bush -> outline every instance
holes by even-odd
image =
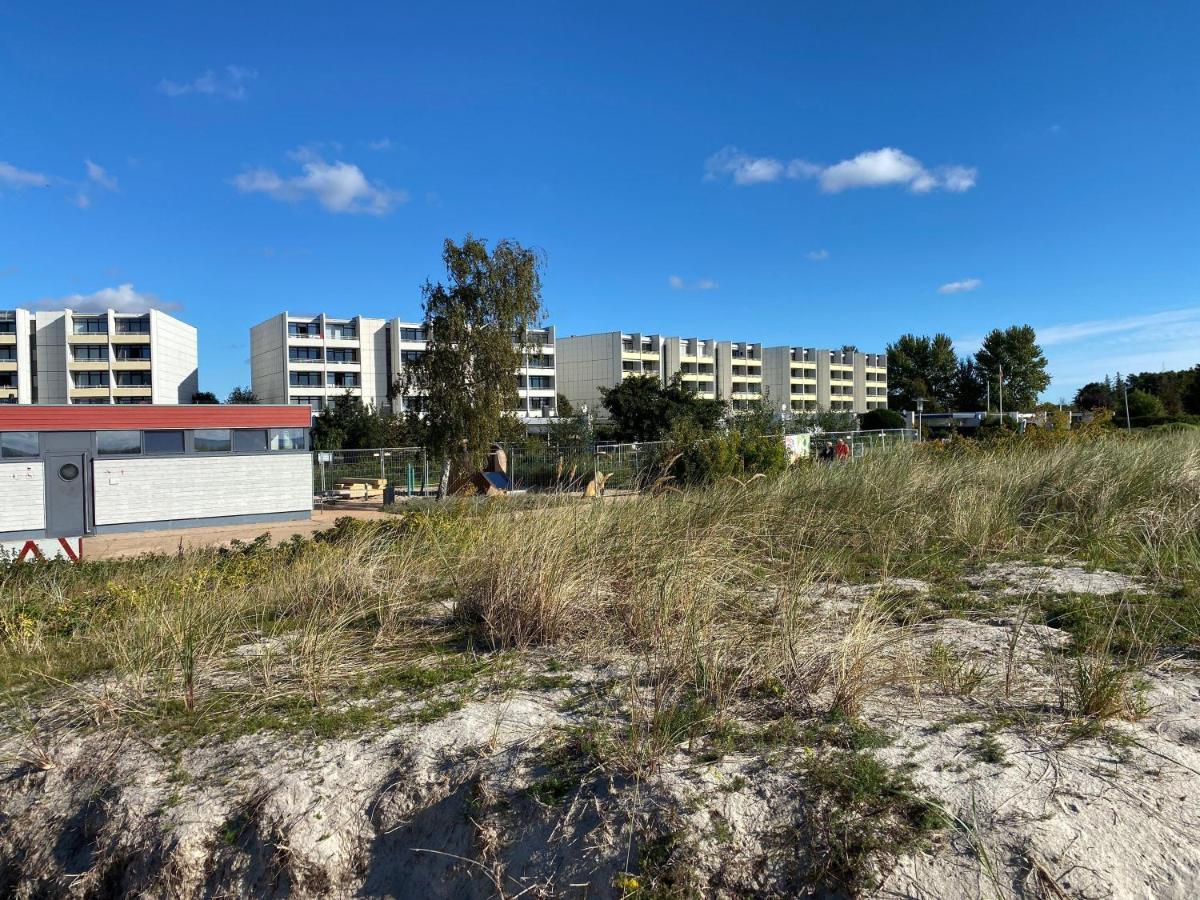
[[[874,409],[865,413],[860,417],[859,426],[862,430],[872,430],[899,429],[907,427],[907,422],[902,413],[891,409]]]
[[[768,427],[763,427],[755,416],[734,420],[724,432],[706,433],[694,423],[686,420],[677,422],[671,433],[671,454],[674,458],[670,473],[676,480],[686,484],[712,483],[727,477],[747,478],[759,474],[766,475],[783,471],[788,465],[788,456],[781,434]]]

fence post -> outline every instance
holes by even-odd
[[[320,481],[322,494],[326,493],[325,470],[324,452],[318,452],[318,457],[320,473]]]
[[[427,452],[426,450],[422,449],[423,473],[423,477],[421,493],[423,497],[426,495],[428,486],[428,478],[429,472]]]

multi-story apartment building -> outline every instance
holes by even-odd
[[[662,375],[664,382],[668,382],[678,373],[682,385],[705,399],[717,399],[718,392],[716,342],[710,339],[688,338],[669,336],[662,339]]]
[[[109,310],[91,313],[15,309],[0,312],[0,402],[39,404],[189,404],[198,389],[197,331],[194,327],[156,309],[137,314]]]
[[[586,405],[590,413],[603,417],[604,413],[600,389],[613,387],[623,379],[632,375],[650,375],[663,378],[663,350],[664,338],[658,335],[614,331],[559,339],[557,356],[559,389],[576,408]]]
[[[737,411],[768,397],[773,409],[793,412],[827,410],[862,412],[887,406],[886,355],[786,347],[764,348],[761,343],[745,341],[719,341],[624,332],[606,332],[559,339],[558,370],[560,390],[574,406],[585,404],[594,415],[605,418],[600,388],[611,388],[631,374],[656,375],[665,383],[678,373],[682,384],[705,397],[721,400]]]
[[[426,325],[402,320],[363,317],[337,318],[324,315],[299,315],[283,312],[251,328],[251,387],[261,403],[302,404],[318,411],[348,391],[369,406],[401,412],[419,408],[420,398],[405,389],[407,369],[426,351],[428,336]],[[557,395],[554,327],[532,329],[517,348],[521,353],[521,365],[515,374],[519,402],[514,412],[524,418],[533,419],[555,415]]]
[[[717,345],[717,365],[719,397],[735,410],[747,408],[750,404],[759,402],[763,395],[763,349],[761,343],[721,341]]]
[[[852,350],[835,350],[782,346],[767,348],[764,352],[764,379],[772,404],[782,411],[799,412],[825,410],[861,413],[887,406],[887,381],[886,354],[864,353]]]

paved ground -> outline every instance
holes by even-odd
[[[330,528],[338,517],[349,516],[368,519],[387,518],[388,514],[381,511],[378,505],[343,504],[335,508],[315,510],[311,519],[235,526],[201,527],[162,531],[137,532],[86,537],[82,540],[85,558],[98,559],[136,556],[147,553],[174,553],[181,547],[186,548],[227,545],[232,540],[252,541],[265,532],[269,532],[273,542],[284,541],[297,534],[307,538],[316,532]]]

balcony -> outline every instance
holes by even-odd
[[[17,371],[18,363],[16,359],[0,359],[0,372],[13,372]]]
[[[94,386],[78,387],[72,386],[69,390],[69,396],[71,399],[98,398],[109,398],[111,389],[107,386]]]
[[[151,397],[152,393],[152,388],[150,385],[124,386],[119,385],[114,387],[112,392],[114,397]]]
[[[17,337],[15,333],[9,332],[0,332],[0,346],[9,345],[9,346],[17,344]]]
[[[148,358],[143,359],[115,359],[111,360],[111,368],[115,371],[143,371],[150,370],[152,366],[152,361]]]
[[[72,333],[67,335],[67,343],[73,345],[92,345],[99,344],[108,345],[110,335],[104,332],[92,332],[90,333]],[[137,336],[136,343],[145,343],[146,339],[144,335]]]

